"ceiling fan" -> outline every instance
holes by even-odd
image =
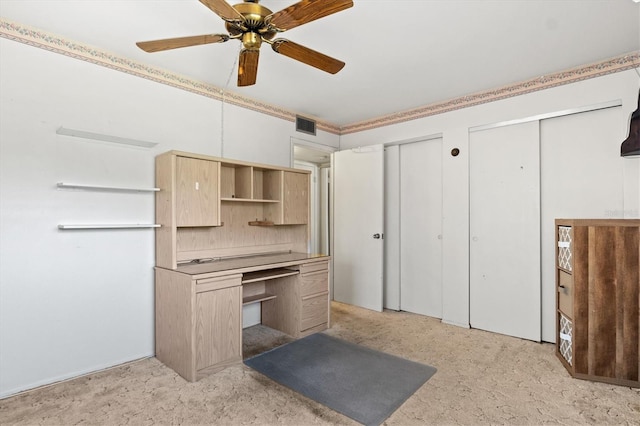
[[[343,68],[345,63],[286,39],[274,38],[278,32],[282,32],[352,7],[354,2],[350,0],[302,0],[286,8],[274,13],[264,6],[258,4],[259,0],[246,0],[242,3],[232,6],[224,0],[198,0],[224,20],[228,34],[210,34],[140,42],[135,45],[147,52],[154,52],[197,45],[226,42],[230,39],[239,39],[243,46],[240,52],[238,71],[238,86],[248,86],[256,83],[260,45],[264,42],[270,44],[275,52],[317,68],[328,73],[335,74]]]

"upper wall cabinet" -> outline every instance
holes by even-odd
[[[308,243],[309,201],[309,171],[281,168],[176,151],[170,151],[156,157],[156,186],[160,189],[156,194],[156,223],[163,225],[156,231],[156,265],[174,270],[178,263],[221,257],[290,250],[305,251]]]
[[[282,220],[276,223],[289,224],[308,224],[309,202],[309,175],[289,172],[283,172],[283,194],[281,206],[282,208]]]
[[[176,157],[176,225],[180,227],[203,226],[220,226],[219,209],[218,185],[220,162],[182,157]]]

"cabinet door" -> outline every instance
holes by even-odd
[[[242,326],[241,322],[242,298],[242,286],[237,286],[216,290],[196,294],[196,371],[222,363],[242,359]]]
[[[309,212],[309,175],[305,173],[288,172],[284,172],[283,184],[284,186],[284,191],[282,203],[283,213],[283,224],[307,224]]]
[[[176,157],[176,221],[178,227],[197,226],[219,226],[219,208],[218,185],[219,163],[213,161],[181,157]]]

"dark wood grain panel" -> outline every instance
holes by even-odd
[[[616,378],[636,381],[640,380],[639,374],[640,364],[640,348],[638,344],[640,328],[640,276],[639,269],[640,265],[639,228],[618,228],[616,232],[617,282],[617,328],[616,335],[617,339],[616,362]]]
[[[581,283],[588,283],[589,273],[589,264],[588,227],[572,227],[573,253],[572,252],[573,263],[572,274],[574,278],[574,305],[573,310],[574,314],[573,323],[574,327],[573,334],[573,340],[574,372],[588,374],[588,354],[589,306],[589,296],[588,287]]]
[[[589,374],[607,377],[615,377],[616,349],[616,289],[615,274],[616,270],[615,243],[615,227],[589,227],[589,278],[588,282],[589,292]]]

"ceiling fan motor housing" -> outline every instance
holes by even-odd
[[[225,26],[227,30],[232,36],[239,37],[241,36],[244,47],[248,49],[256,49],[260,47],[261,39],[265,39],[269,40],[276,36],[276,31],[272,30],[265,22],[265,17],[271,15],[272,11],[256,2],[249,1],[234,5],[233,8],[245,18],[244,22],[240,23],[231,22],[227,21]]]

